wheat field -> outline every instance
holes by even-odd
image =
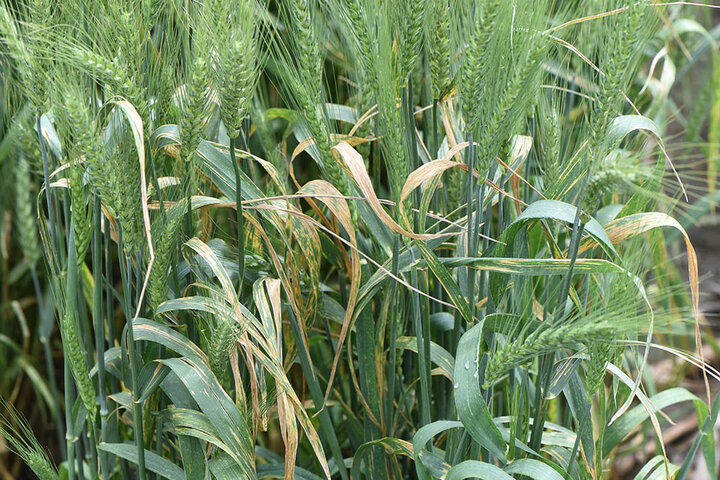
[[[691,479],[697,472],[719,478],[714,428],[720,408],[714,334],[702,311],[699,260],[687,230],[699,222],[715,222],[720,145],[720,3],[627,0],[3,0],[0,6],[0,442],[0,478],[156,480],[482,479],[509,480]],[[688,441],[679,448],[667,439],[669,429],[689,417]],[[669,379],[658,376],[657,364],[668,365]]]

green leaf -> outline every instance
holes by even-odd
[[[285,469],[283,464],[262,464],[257,466],[258,478],[261,479],[267,478],[278,479],[285,479]],[[295,474],[293,478],[296,480],[323,480],[322,478],[300,467],[296,466],[295,469]],[[218,479],[223,479],[228,477],[218,477]],[[213,473],[217,472],[217,466]]]
[[[514,237],[521,226],[529,221],[536,220],[553,220],[563,222],[567,224],[572,225],[575,219],[577,210],[575,206],[567,203],[555,200],[539,200],[528,206],[513,222],[503,234],[500,240],[507,243],[503,250],[511,256],[512,251],[511,246]],[[584,223],[584,233],[593,237],[608,255],[616,259],[618,255],[610,239],[600,223],[592,217],[583,215],[581,218]]]
[[[473,478],[477,478],[483,480],[515,480],[509,475],[499,468],[493,465],[483,462],[475,460],[466,460],[451,468],[444,480],[463,480]]]
[[[503,470],[508,473],[520,474],[536,480],[564,480],[564,477],[553,468],[539,460],[531,459],[518,459],[507,465]]]
[[[145,450],[145,464],[147,469],[169,480],[186,480],[185,472],[179,467],[168,460],[148,450]],[[99,444],[98,448],[103,451],[111,453],[135,464],[138,462],[137,445],[124,443],[103,443]]]
[[[386,437],[380,439],[367,442],[360,446],[353,457],[353,462],[351,474],[351,478],[356,479],[361,478],[360,473],[360,468],[364,459],[371,457],[370,453],[377,447],[382,447],[388,455],[394,456],[401,455],[413,458],[412,445],[407,441],[395,438]]]
[[[178,436],[178,444],[180,451],[184,468],[187,476],[191,478],[199,478],[204,477],[206,471],[205,456],[205,445],[197,438],[182,434]],[[171,372],[164,380],[161,385],[163,391],[177,408],[190,409],[197,409],[197,404],[184,386],[180,381],[176,374]]]
[[[539,200],[528,206],[501,235],[499,240],[504,243],[492,248],[486,257],[495,257],[510,258],[515,256],[514,247],[515,238],[522,227],[529,222],[539,220],[553,220],[563,222],[569,225],[574,223],[578,208],[567,203],[555,200]],[[590,216],[583,213],[581,217],[584,223],[584,234],[590,235],[612,259],[619,257],[611,242],[609,237],[599,222]],[[490,290],[495,300],[499,301],[509,281],[508,275],[504,273],[490,273]]]
[[[448,266],[455,267],[466,266],[476,268],[480,270],[525,276],[566,275],[571,263],[570,259],[543,259],[478,257],[474,258],[465,257],[442,258],[443,263]],[[576,259],[573,270],[576,274],[609,273],[627,273],[625,269],[610,261],[601,259]]]
[[[244,473],[239,469],[239,465],[235,462],[233,460],[231,456],[223,452],[220,452],[212,458],[208,463],[211,473],[216,480],[233,479],[244,479],[245,477]]]
[[[248,424],[242,412],[224,391],[206,364],[197,357],[179,358],[160,360],[171,369],[183,383],[215,429],[225,445],[231,450],[233,459],[242,469],[245,475],[252,479],[256,478],[252,440]]]
[[[420,480],[428,480],[428,466],[423,459],[425,454],[429,454],[425,447],[430,440],[435,436],[449,429],[464,427],[461,422],[453,421],[436,421],[420,428],[413,437],[413,455],[415,462],[417,475]],[[433,472],[433,476],[440,477],[446,474],[450,466],[441,462],[443,466],[443,471]]]
[[[618,143],[629,134],[636,131],[645,131],[654,137],[671,167],[680,186],[687,199],[687,195],[682,182],[670,158],[665,149],[660,129],[654,121],[647,117],[640,115],[623,115],[615,118],[610,126],[606,140],[610,146],[616,145]]]
[[[206,415],[195,410],[185,408],[169,407],[163,414],[171,424],[176,434],[195,438],[211,444],[228,453],[228,455],[234,455],[233,450],[229,447],[220,439],[216,429],[208,419]]]
[[[666,472],[664,464],[664,456],[658,455],[649,460],[637,474],[634,478],[634,480],[663,480],[668,477],[665,476]],[[669,469],[671,476],[680,469],[676,465],[670,464]]]
[[[443,375],[445,375],[449,380],[453,381],[453,373],[455,360],[449,352],[435,342],[431,342],[430,347],[430,357],[432,362],[438,366]],[[412,351],[417,353],[417,339],[414,337],[406,337],[397,337],[396,344],[396,348]]]
[[[483,322],[480,322],[465,333],[459,341],[454,371],[455,385],[455,403],[459,418],[471,437],[480,445],[502,461],[505,461],[505,446],[500,433],[491,416],[479,385],[483,381],[480,360],[483,349]]]
[[[694,462],[694,458],[700,445],[706,435],[714,436],[714,429],[720,410],[720,394],[718,394],[713,401],[709,414],[706,404],[704,407],[705,418],[700,429],[701,433],[696,438],[685,457],[685,459],[678,472],[675,480],[686,480],[689,471]]]
[[[467,323],[472,323],[473,319],[470,308],[465,297],[449,271],[440,261],[436,255],[421,242],[417,242],[417,246],[427,264],[440,283],[441,283],[452,303],[458,310]]]
[[[642,405],[638,405],[624,414],[610,426],[606,430],[604,434],[603,445],[603,455],[606,456],[635,428],[648,419],[650,414],[646,408]],[[659,411],[675,404],[687,401],[700,402],[699,398],[684,388],[672,388],[659,393],[649,398],[655,411]]]
[[[157,388],[162,382],[170,370],[163,365],[152,361],[145,365],[142,369],[138,377],[138,381],[140,396],[138,400],[139,403],[143,403]]]
[[[575,372],[570,378],[563,392],[573,415],[579,428],[578,433],[585,456],[591,459],[595,457],[595,450],[593,434],[593,427],[591,418],[590,405],[587,399],[587,395],[584,388],[583,383],[578,372]],[[590,462],[591,469],[594,469],[594,463]]]
[[[136,341],[151,341],[162,345],[170,349],[183,356],[192,357],[199,357],[207,364],[207,355],[186,337],[167,326],[144,318],[136,318],[133,322],[133,330]]]
[[[650,118],[640,115],[623,115],[615,118],[612,122],[606,139],[610,144],[614,144],[620,141],[629,134],[635,131],[646,131],[653,135],[661,143],[662,135],[657,125]]]

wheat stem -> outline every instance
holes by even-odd
[[[237,235],[238,263],[238,293],[242,292],[245,268],[245,253],[244,248],[245,232],[242,202],[242,179],[240,173],[240,167],[236,158],[235,149],[236,137],[230,137],[230,157],[235,177],[236,207]]]
[[[133,421],[133,430],[138,459],[137,463],[139,480],[146,480],[146,475],[142,405],[139,401],[139,386],[138,382],[139,374],[138,363],[140,359],[137,355],[134,334],[131,301],[132,289],[130,277],[132,270],[132,266],[129,257],[123,256],[119,250],[118,254],[121,274],[123,281],[123,294],[125,306],[127,345],[127,352],[123,352],[129,360],[130,368],[131,372],[130,381]],[[119,247],[123,245],[123,230],[122,225],[118,225]]]
[[[101,209],[99,196],[96,191],[93,197],[93,226],[92,249],[92,269],[94,276],[93,303],[93,313],[95,340],[95,351],[97,363],[98,390],[100,422],[100,429],[99,442],[106,442],[106,436],[108,409],[107,407],[105,369],[105,326],[103,306],[102,267],[102,248]],[[100,467],[104,478],[109,478],[109,465],[106,453],[100,452]]]

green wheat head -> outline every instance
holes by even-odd
[[[287,58],[281,59],[281,63],[288,69],[286,80],[289,84],[290,94],[301,110],[308,132],[313,140],[322,173],[324,177],[339,189],[342,194],[349,195],[351,190],[346,176],[339,164],[335,161],[331,148],[330,132],[321,86],[323,85],[322,58],[313,20],[314,2],[310,0],[288,0],[285,7],[292,34],[292,45],[295,49],[293,59]],[[283,54],[289,57],[289,52],[283,48]],[[350,205],[354,212],[354,206]]]
[[[428,46],[429,50],[432,93],[434,100],[439,100],[449,87],[451,73],[450,69],[451,61],[451,17],[450,0],[433,0],[431,3],[430,14],[427,21],[429,33]]]
[[[30,428],[27,422],[15,408],[4,400],[0,399],[0,435],[12,451],[19,456],[40,480],[58,480],[60,477],[46,450],[42,447]]]
[[[399,10],[397,18],[405,19],[405,27],[400,36],[399,42],[400,46],[399,65],[398,70],[400,78],[404,78],[412,73],[419,58],[422,58],[422,52],[423,42],[425,35],[424,27],[427,8],[428,0],[403,0],[405,1],[396,2],[396,6]]]
[[[254,91],[259,69],[258,32],[254,0],[243,0],[237,4],[230,5],[225,2],[219,2],[215,9],[215,16],[218,32],[216,33],[217,57],[214,69],[216,87],[219,93],[221,117],[231,138],[238,137],[242,121],[247,115],[252,104]]]
[[[460,80],[460,90],[463,103],[463,115],[469,131],[475,131],[481,115],[482,100],[487,87],[482,81],[488,77],[487,73],[491,66],[489,53],[494,31],[498,38],[501,34],[501,29],[496,27],[499,15],[501,20],[507,16],[507,8],[503,8],[502,3],[498,0],[487,0],[478,10],[465,55],[465,59]]]
[[[596,324],[589,322],[576,323],[569,322],[564,324],[555,325],[551,327],[541,328],[524,338],[509,342],[494,353],[489,359],[485,373],[485,385],[490,386],[506,372],[515,366],[544,353],[550,352],[558,348],[571,348],[580,343],[586,343],[591,344],[606,341],[614,332],[613,326],[607,323]]]
[[[149,277],[148,294],[149,302],[154,311],[158,306],[168,298],[170,273],[176,256],[177,247],[181,229],[183,216],[187,210],[184,200],[180,201],[166,212],[163,218],[157,221],[153,226],[153,235],[155,258],[154,264]]]
[[[25,260],[33,267],[42,256],[40,245],[38,240],[37,231],[33,206],[35,200],[32,194],[31,173],[29,163],[19,151],[17,163],[14,169],[15,203],[15,231],[18,237],[18,242],[22,249]]]

